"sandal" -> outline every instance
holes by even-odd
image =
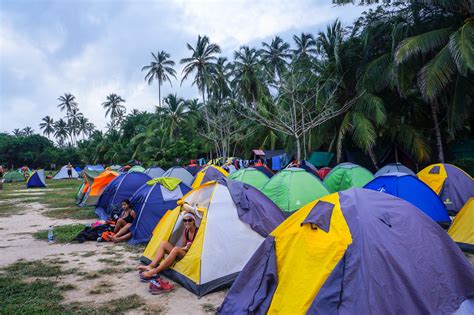
[[[160,278],[159,274],[156,274],[152,276],[148,277],[145,276],[141,273],[139,273],[139,275],[141,282],[149,282],[153,280],[156,280]]]

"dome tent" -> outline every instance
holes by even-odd
[[[162,177],[165,172],[163,169],[157,166],[154,166],[147,169],[143,172],[152,178],[157,178]]]
[[[373,180],[364,186],[364,188],[386,193],[398,197],[407,201],[414,205],[421,210],[427,215],[431,217],[434,221],[447,228],[451,222],[446,209],[444,205],[433,190],[415,176],[403,173],[389,173],[377,177]]]
[[[330,193],[318,177],[300,168],[287,168],[274,175],[261,190],[268,197],[287,214],[289,214],[299,209],[309,202],[326,195]]]
[[[107,186],[100,196],[96,206],[95,212],[101,220],[107,220],[113,211],[113,208],[119,206],[124,199],[130,199],[137,189],[151,179],[148,175],[140,172],[132,172],[130,173],[122,174],[112,180]]]
[[[229,175],[229,179],[237,180],[248,184],[253,186],[258,189],[261,190],[265,184],[269,181],[269,178],[263,173],[255,169],[255,168],[250,167],[248,168],[244,168],[237,171]]]
[[[344,190],[353,187],[362,187],[369,182],[374,178],[373,174],[369,171],[361,166],[351,163],[341,163],[331,170],[326,176],[323,181],[327,188],[331,193]]]
[[[451,237],[459,246],[462,250],[467,251],[474,253],[474,197],[469,199],[469,200],[458,213],[454,219],[453,222],[448,231],[448,233]]]
[[[23,175],[19,172],[15,170],[11,170],[5,174],[3,178],[4,182],[8,183],[15,182],[21,182],[25,181],[25,179]]]
[[[120,174],[109,170],[105,170],[96,177],[89,176],[94,174],[87,171],[85,173],[86,182],[83,189],[87,191],[83,192],[84,194],[80,202],[79,206],[95,206],[97,203],[101,195],[104,191],[109,183]]]
[[[67,179],[69,178],[67,169],[67,165],[64,165],[53,177],[52,179],[58,180],[59,179]],[[79,175],[75,169],[76,168],[73,168],[71,169],[72,173],[72,178],[76,178],[75,179],[79,178]]]
[[[143,167],[139,165],[136,165],[132,167],[126,172],[130,173],[135,172],[143,173],[145,172],[145,168],[143,168]]]
[[[177,178],[181,180],[184,184],[190,187],[191,187],[194,180],[194,177],[187,170],[182,167],[178,166],[173,166],[165,172],[162,176],[163,177],[168,177]]]
[[[186,255],[163,274],[182,285],[187,289],[196,294],[201,296],[231,284],[245,264],[269,233],[284,220],[284,215],[277,206],[254,187],[241,182],[224,179],[206,183],[186,194],[181,200],[197,208],[201,218],[197,223],[199,228],[192,245]],[[167,212],[155,228],[152,238],[145,250],[141,260],[147,264],[152,260],[159,245],[164,239],[176,245],[181,241],[183,233],[182,214],[180,206]]]
[[[329,195],[308,204],[290,217],[271,233],[249,261],[232,286],[218,312],[222,314],[274,314],[449,314],[464,306],[469,306],[474,288],[474,270],[467,259],[443,230],[434,222],[409,203],[399,198],[365,189],[354,188]]]
[[[40,169],[41,170],[37,170],[32,173],[27,180],[26,187],[27,188],[32,188],[47,187],[46,182],[44,170]]]
[[[194,189],[198,187],[207,182],[220,179],[220,178],[224,178],[228,176],[228,172],[219,166],[209,165],[203,169],[198,172],[195,177],[192,187]]]
[[[132,207],[137,215],[131,226],[132,237],[128,243],[134,245],[142,243],[146,243],[151,239],[153,230],[165,213],[166,211],[174,209],[177,205],[177,201],[190,191],[191,189],[178,179],[161,177],[149,181],[138,188],[130,199]]]
[[[403,173],[411,175],[416,176],[416,175],[412,170],[400,163],[391,163],[384,166],[377,171],[373,176],[378,177],[388,173]]]
[[[450,215],[455,215],[474,194],[474,180],[469,175],[459,168],[450,164],[437,163],[429,166],[425,168],[418,173],[418,178],[424,182],[439,195],[445,205]]]

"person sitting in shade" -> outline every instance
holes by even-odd
[[[137,267],[141,272],[141,280],[149,280],[157,278],[157,274],[170,267],[176,260],[184,257],[194,241],[198,231],[198,227],[196,225],[196,218],[194,214],[187,211],[183,216],[184,231],[183,233],[181,247],[175,246],[169,242],[165,241],[162,242],[157,250],[153,260],[150,264],[145,266],[141,265]]]
[[[117,220],[114,231],[115,235],[110,238],[116,243],[125,241],[130,239],[132,236],[130,229],[133,221],[136,217],[136,213],[131,207],[130,200],[126,199],[122,201],[122,209],[123,209],[121,217]]]

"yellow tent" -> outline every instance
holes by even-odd
[[[197,173],[194,181],[192,185],[193,189],[197,188],[203,184],[210,181],[216,180],[223,177],[227,177],[228,173],[222,168],[218,166],[210,165],[209,165]]]
[[[472,197],[464,206],[458,213],[448,231],[448,233],[451,237],[460,247],[462,249],[466,251],[474,252],[474,197]]]

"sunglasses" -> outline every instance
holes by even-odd
[[[190,222],[188,223],[195,221],[192,219],[183,219],[182,221],[185,223]]]

